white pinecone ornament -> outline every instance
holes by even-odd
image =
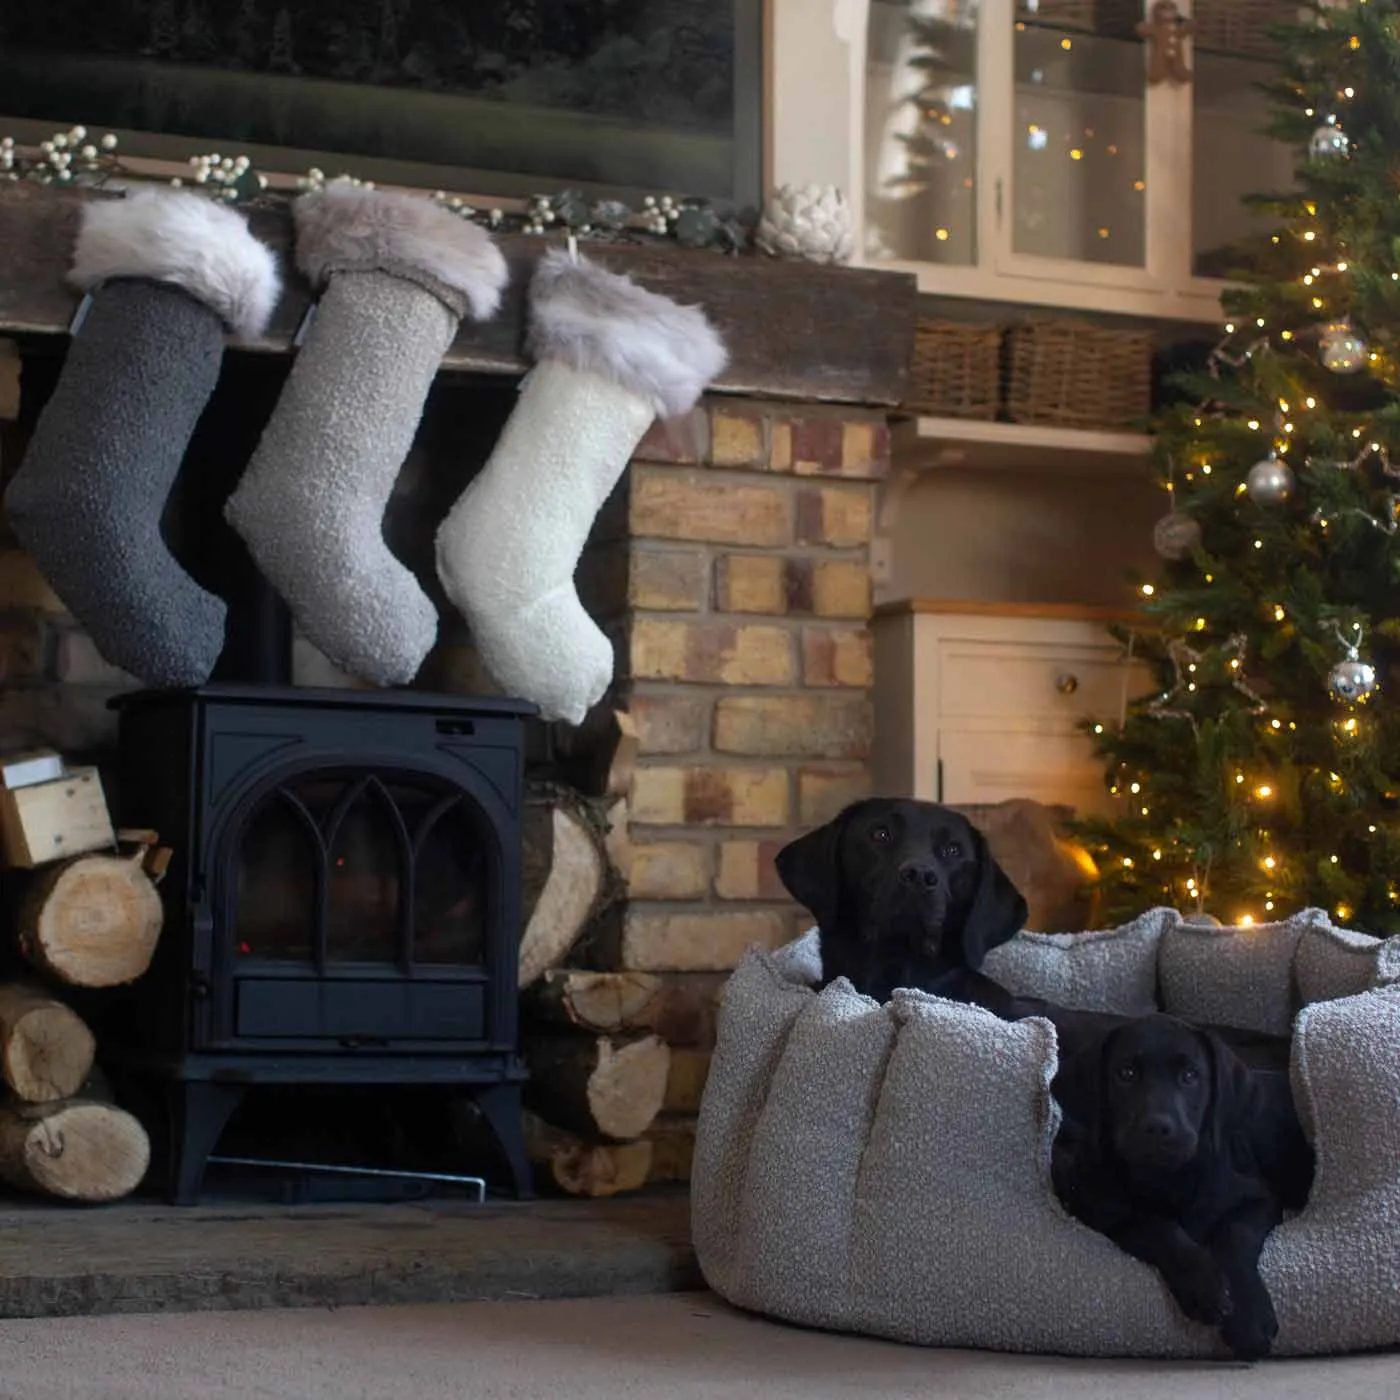
[[[819,263],[843,263],[849,260],[854,250],[854,234],[850,206],[844,194],[834,186],[807,184],[799,187],[784,184],[770,195],[755,234],[757,245],[773,256],[800,258]]]

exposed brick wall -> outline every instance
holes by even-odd
[[[876,482],[889,470],[889,432],[883,415],[856,410],[714,399],[680,422],[654,429],[643,442],[584,571],[589,604],[613,618],[619,642],[619,691],[638,728],[642,751],[630,797],[629,895],[616,955],[625,969],[683,972],[728,970],[752,942],[773,946],[794,935],[803,920],[776,878],[772,859],[783,843],[867,791],[872,720],[871,585],[868,558]]]

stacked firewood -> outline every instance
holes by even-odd
[[[108,1201],[127,1195],[139,1185],[149,1166],[150,1144],[140,1122],[115,1104],[97,1065],[94,1034],[64,996],[73,989],[103,989],[130,983],[150,966],[164,917],[155,885],[170,858],[152,832],[113,832],[96,769],[67,769],[56,754],[0,760],[0,843],[6,864],[25,885],[19,911],[16,942],[27,972],[0,984],[0,1178],[13,1187],[82,1202]]]
[[[608,946],[608,929],[621,913],[627,825],[626,798],[636,751],[636,735],[626,714],[615,714],[605,735],[589,734],[588,761],[572,769],[570,787],[538,786],[531,791],[525,830],[527,920],[521,948],[522,1044],[531,1077],[526,1089],[526,1141],[543,1185],[577,1195],[608,1196],[654,1183],[688,1181],[699,1100],[707,1067],[720,977],[669,977],[588,965],[591,951]]]

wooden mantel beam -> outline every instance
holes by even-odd
[[[726,257],[712,251],[589,243],[587,255],[678,301],[701,304],[728,342],[732,363],[714,387],[725,393],[890,407],[903,401],[914,336],[918,292],[914,278],[905,274],[827,267],[760,256]],[[106,195],[17,183],[0,188],[0,335],[63,334],[69,326],[78,298],[65,281],[81,200]],[[444,360],[444,369],[476,373],[516,375],[522,372],[525,293],[533,265],[547,243],[540,237],[510,234],[499,239],[513,272],[503,312],[486,326],[465,324]],[[262,349],[285,352],[309,302],[308,287],[292,275]],[[256,234],[286,254],[292,237],[286,209],[256,211],[251,222]]]

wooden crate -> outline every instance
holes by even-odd
[[[115,846],[115,837],[98,769],[79,767],[60,779],[9,790],[0,788],[0,839],[6,863],[11,867],[30,868],[78,854]]]
[[[922,319],[918,321],[906,408],[930,416],[991,420],[997,415],[1000,395],[1002,327]]]
[[[1152,406],[1152,362],[1155,340],[1151,331],[1110,329],[1085,321],[1068,318],[1030,321],[1013,327],[1010,333],[1010,374],[1007,414],[1016,423],[1098,430],[1141,430]]]

